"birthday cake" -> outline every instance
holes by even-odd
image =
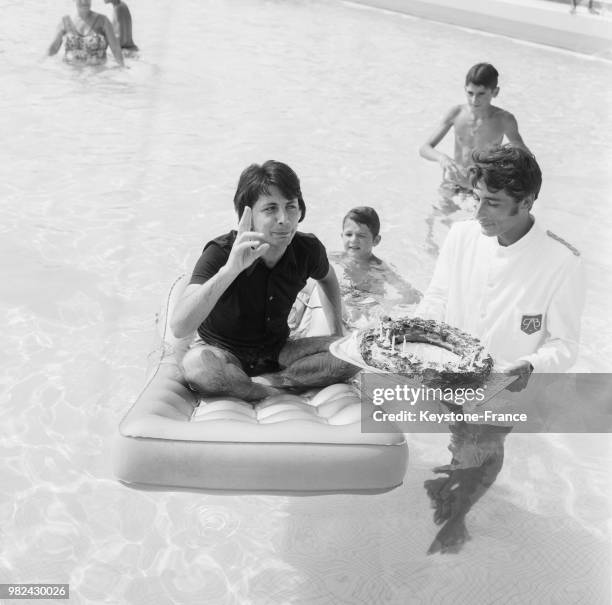
[[[482,384],[490,374],[493,366],[493,360],[483,347],[478,339],[456,328],[444,323],[418,318],[393,319],[386,317],[380,321],[379,326],[364,330],[361,334],[359,345],[361,356],[368,366],[393,373],[408,375],[419,375],[424,383],[433,386],[471,386]],[[409,343],[423,343],[445,349],[454,354],[451,360],[441,362],[427,360],[409,351]]]

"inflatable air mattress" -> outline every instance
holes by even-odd
[[[338,384],[302,395],[284,394],[268,398],[254,404],[231,397],[200,398],[185,384],[179,363],[192,338],[177,340],[171,334],[167,324],[174,304],[187,284],[183,276],[173,285],[158,319],[160,341],[144,388],[121,422],[113,450],[115,474],[119,480],[128,484],[221,490],[260,491],[382,491],[401,484],[407,465],[407,446],[402,433],[361,433],[361,413],[369,413],[369,408],[362,408],[359,394],[352,385]]]

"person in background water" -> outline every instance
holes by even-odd
[[[444,116],[441,122],[419,150],[420,155],[427,160],[438,162],[443,170],[443,180],[439,190],[443,204],[457,210],[460,206],[463,197],[473,206],[472,195],[472,187],[469,180],[468,170],[474,150],[485,150],[502,143],[504,138],[513,146],[528,150],[519,133],[517,121],[511,113],[499,107],[492,105],[492,101],[499,94],[498,72],[493,65],[486,63],[478,63],[470,68],[465,79],[465,91],[467,103],[453,106]],[[435,149],[452,127],[454,131],[454,158]]]
[[[419,150],[420,155],[427,160],[438,162],[443,170],[442,181],[438,190],[439,200],[433,206],[431,214],[427,218],[426,250],[435,257],[439,252],[439,245],[435,227],[437,220],[447,229],[455,221],[469,218],[475,206],[467,170],[471,162],[472,153],[476,150],[485,150],[502,143],[504,138],[513,146],[528,150],[519,133],[517,121],[511,113],[499,107],[492,105],[492,101],[499,94],[498,72],[493,65],[486,63],[478,63],[470,68],[465,79],[465,92],[468,103],[455,105],[448,110],[437,127]],[[454,152],[452,158],[435,148],[443,140],[451,128],[454,129]]]
[[[112,25],[107,17],[91,10],[91,0],[75,0],[76,14],[73,18],[67,15],[63,17],[58,27],[56,35],[48,50],[48,55],[53,56],[59,51],[63,42],[65,47],[65,55],[64,60],[70,63],[88,65],[99,65],[106,62],[106,50],[109,45],[118,64],[123,67],[124,61],[119,42],[114,33]]]
[[[391,313],[393,305],[411,305],[419,302],[422,295],[391,266],[373,254],[373,250],[381,241],[379,216],[373,208],[368,206],[360,206],[350,210],[343,218],[341,235],[344,251],[330,253],[329,258],[338,276],[343,305],[343,319],[344,327],[349,330],[364,327],[382,315]],[[301,320],[307,308],[317,308],[316,298],[312,296],[315,284],[311,281],[300,294],[294,307],[295,313],[291,318],[299,334],[300,325],[306,333],[310,322]]]
[[[104,0],[106,4],[112,4],[114,11],[113,24],[115,31],[120,43],[121,48],[128,51],[138,51],[138,47],[134,42],[132,38],[132,19],[130,11],[126,3],[119,0]]]
[[[580,0],[570,0],[571,2],[570,14],[575,14],[577,9],[577,6],[580,2]],[[592,14],[599,14],[599,11],[596,10],[593,5],[594,4],[593,0],[589,0],[588,5],[588,11]]]

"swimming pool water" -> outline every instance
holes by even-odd
[[[142,386],[157,305],[177,274],[190,269],[205,241],[233,225],[232,198],[238,175],[247,164],[273,158],[288,162],[300,175],[308,211],[302,229],[317,233],[331,251],[340,247],[340,220],[350,206],[368,204],[380,210],[383,227],[379,255],[397,266],[418,289],[425,290],[435,261],[425,239],[440,172],[437,166],[420,159],[416,150],[448,106],[462,101],[462,80],[470,64],[490,60],[501,72],[499,104],[516,115],[522,135],[543,166],[544,185],[535,209],[539,219],[582,251],[589,277],[579,371],[611,371],[612,331],[607,313],[612,298],[609,200],[611,188],[610,63],[339,2],[239,0],[129,1],[140,56],[127,69],[77,70],[42,56],[62,15],[73,10],[71,1],[38,0],[33,4],[0,0],[3,16],[0,32],[0,127],[5,143],[0,154],[2,309],[4,341],[0,425],[0,581],[70,581],[73,603],[299,603],[605,603],[609,596],[610,440],[598,435],[510,435],[503,471],[467,519],[472,539],[457,556],[425,556],[436,530],[422,484],[433,466],[449,462],[447,436],[410,436],[411,460],[404,486],[379,496],[335,495],[314,497],[138,492],[114,482],[108,453],[117,423]],[[440,244],[448,227],[436,218],[433,237]],[[107,6],[96,0],[93,9],[107,13]]]

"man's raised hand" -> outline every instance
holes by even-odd
[[[271,245],[264,241],[264,233],[252,231],[252,212],[251,208],[247,206],[244,210],[238,225],[237,235],[233,245],[226,265],[229,269],[237,274],[247,268],[256,260],[265,254]]]

